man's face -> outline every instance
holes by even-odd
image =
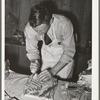
[[[34,28],[33,29],[41,36],[47,33],[50,27],[50,24],[42,24]]]

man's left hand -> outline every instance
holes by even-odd
[[[38,75],[38,79],[42,81],[46,81],[51,79],[53,77],[50,72],[49,70],[45,70],[43,71]]]

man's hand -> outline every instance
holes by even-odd
[[[33,80],[35,79],[31,80],[32,81],[28,84],[26,84],[27,86],[32,88],[33,89],[41,89],[42,85],[42,83],[37,79]]]
[[[43,71],[38,75],[38,79],[42,81],[46,81],[51,79],[53,77],[49,70],[45,70]]]
[[[37,72],[40,66],[38,61],[37,60],[33,62],[31,62],[30,67],[31,73],[34,74]]]

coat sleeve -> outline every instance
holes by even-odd
[[[63,39],[62,43],[64,50],[64,51],[61,57],[60,61],[68,63],[73,60],[73,58],[75,54],[76,49],[75,48],[75,41],[73,31],[73,26],[71,22],[69,20],[64,26],[63,30],[62,31],[63,35],[62,33]]]
[[[26,26],[24,31],[26,44],[26,48],[27,54],[26,54],[29,60],[32,61],[39,59],[40,59],[38,47],[37,43],[38,45],[38,41],[35,37],[35,34],[33,30],[29,27]]]

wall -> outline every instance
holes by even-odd
[[[5,0],[5,27],[6,37],[11,37],[11,36],[14,32],[15,30],[19,28],[19,9],[20,11],[19,6],[20,6],[19,3],[20,0]]]
[[[79,38],[79,44],[81,47],[85,47],[88,40],[91,40],[91,22],[92,8],[91,10],[92,5],[92,1],[90,0],[53,0],[53,2],[58,10],[61,11],[67,15],[72,21],[77,34],[78,34]],[[50,6],[52,10],[53,5],[51,3],[50,5],[51,1],[51,0],[6,0],[5,4],[6,10],[6,37],[10,37],[14,32],[17,29],[22,30],[23,32],[26,22],[27,24],[28,18],[30,11],[31,6],[32,6],[40,2],[45,1],[43,2],[47,1],[47,2],[49,1],[49,8]]]

